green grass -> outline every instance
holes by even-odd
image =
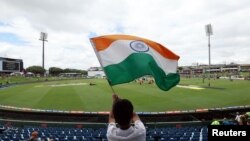
[[[202,90],[197,90],[175,87],[168,91],[161,91],[156,85],[148,84],[139,85],[139,84],[133,82],[125,84],[117,85],[113,87],[115,91],[120,97],[130,99],[133,103],[136,111],[158,111],[181,110],[187,110],[203,108],[225,107],[229,106],[250,105],[250,81],[235,80],[231,82],[228,80],[211,80],[211,84],[212,88],[206,88]],[[69,80],[35,83],[15,86],[3,89],[0,89],[0,104],[3,105],[40,109],[74,110],[89,111],[109,111],[111,107],[112,99],[111,100],[112,91],[105,79],[86,79],[84,80]],[[207,80],[203,84],[201,79],[182,79],[180,84],[185,85],[207,86]],[[98,84],[94,86],[84,85],[79,85],[56,87],[50,87],[55,84],[87,83],[92,82]]]

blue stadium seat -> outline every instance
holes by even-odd
[[[90,128],[67,128],[53,127],[43,128],[33,127],[29,126],[29,127],[10,129],[7,131],[0,134],[0,141],[15,141],[28,139],[31,132],[34,131],[38,131],[41,139],[46,140],[49,138],[53,139],[56,141],[98,141],[102,140],[103,141],[107,141],[106,132],[106,128],[96,128],[98,129]],[[153,141],[157,140],[168,141],[207,141],[208,139],[208,131],[207,127],[182,127],[178,128],[174,127],[168,127],[164,128],[147,128],[146,139],[146,141]]]

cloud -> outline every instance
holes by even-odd
[[[187,1],[183,0],[139,0],[135,1],[129,0],[93,0],[52,0],[45,0],[41,1],[37,0],[13,0],[9,1],[5,0],[1,0],[0,10],[0,56],[7,57],[20,58],[24,60],[24,67],[42,64],[42,43],[39,39],[39,35],[41,31],[48,33],[48,42],[45,43],[45,68],[54,67],[69,68],[86,69],[92,66],[100,66],[89,41],[90,37],[107,34],[129,34],[146,38],[159,42],[182,57],[181,58],[178,65],[190,65],[194,63],[208,63],[208,55],[207,38],[205,32],[205,25],[211,23],[213,27],[214,35],[211,36],[211,48],[212,64],[224,62],[248,63],[250,59],[249,55],[250,25],[249,7],[250,1],[246,0],[237,1],[231,0],[223,0],[219,1],[215,0],[191,0]],[[14,40],[8,40],[6,35]]]

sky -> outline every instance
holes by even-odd
[[[250,0],[0,0],[0,57],[23,59],[24,68],[35,65],[42,66],[42,42],[40,39],[40,32],[44,32],[48,33],[48,42],[45,42],[45,68],[55,67],[81,69],[86,69],[100,65],[89,40],[92,37],[110,34],[125,34],[137,36],[149,39],[158,42],[180,56],[179,66],[187,66],[201,64],[208,64],[208,38],[205,32],[205,25],[211,24],[213,29],[213,34],[211,37],[211,64],[228,64],[232,62],[242,64],[250,64]]]

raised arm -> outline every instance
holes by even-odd
[[[111,108],[109,116],[109,123],[114,122],[115,122],[114,116]],[[112,95],[112,99],[113,103],[112,106],[113,108],[113,104],[119,100],[120,98],[119,99],[118,95],[114,94]]]
[[[139,116],[134,112],[133,113],[132,121],[134,122],[138,120],[140,120]]]

